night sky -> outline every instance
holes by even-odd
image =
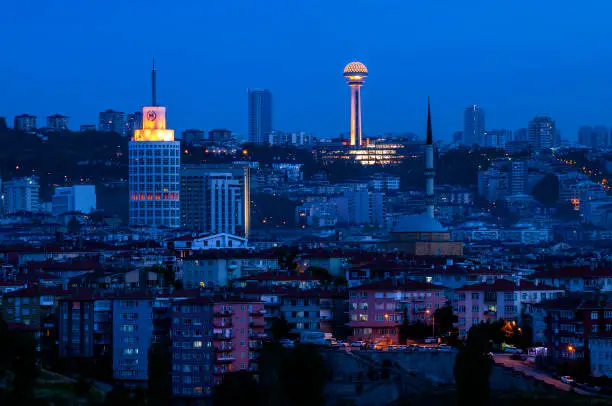
[[[97,112],[110,108],[128,112],[137,110],[150,102],[150,63],[155,54],[158,70],[158,103],[168,107],[169,126],[175,129],[224,127],[246,134],[246,88],[270,88],[274,97],[274,128],[286,131],[311,131],[315,136],[329,137],[348,130],[349,92],[341,73],[345,64],[356,58],[367,65],[371,74],[362,90],[364,134],[369,135],[385,132],[412,131],[424,135],[427,95],[432,97],[434,136],[449,140],[453,131],[462,128],[462,109],[473,102],[486,108],[488,128],[522,128],[537,112],[553,115],[564,138],[575,139],[580,124],[612,125],[612,1],[524,0],[457,1],[375,0],[219,0],[142,1],[138,0],[18,0],[2,2],[0,17],[0,117],[26,113],[37,115],[42,126],[45,116],[56,112],[70,116],[72,130],[85,123],[97,123]]]

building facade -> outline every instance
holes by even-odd
[[[57,216],[63,213],[75,211],[88,214],[96,210],[96,200],[95,185],[74,185],[70,187],[56,187],[52,199],[52,213]]]
[[[261,90],[257,89],[248,89],[248,138],[249,142],[257,144],[264,144],[268,139],[269,135],[272,131],[273,126],[272,121],[272,95],[270,91],[266,89]]]
[[[88,295],[75,295],[62,298],[58,301],[58,316],[57,320],[58,332],[57,336],[59,344],[59,357],[81,358],[94,356],[94,300],[92,296]]]
[[[18,131],[29,132],[35,132],[37,127],[37,122],[36,124],[37,117],[32,115],[27,114],[23,114],[18,116],[15,116],[14,121],[14,129]]]
[[[237,167],[230,165],[186,165],[181,168],[181,225],[186,228],[204,232],[219,233],[248,236],[250,219],[250,184],[248,167]]]
[[[475,104],[464,108],[464,122],[463,139],[462,143],[467,146],[479,145],[483,145],[485,133],[485,110]]]
[[[142,112],[136,112],[132,113],[128,113],[126,121],[126,126],[127,130],[126,135],[130,137],[134,136],[135,131],[142,128],[143,119]]]
[[[47,116],[47,129],[52,130],[59,131],[63,131],[68,130],[68,125],[69,117],[58,114]]]
[[[174,131],[166,128],[165,107],[154,106],[143,108],[143,116],[146,117],[142,129],[136,130],[133,138],[129,145],[129,154],[130,224],[154,227],[165,227],[176,228],[180,226],[180,142],[174,140]]]
[[[111,108],[107,110],[99,113],[99,125],[98,130],[101,132],[110,132],[119,134],[122,136],[126,136],[127,132],[125,113],[112,110]]]
[[[10,214],[20,212],[40,212],[39,190],[40,188],[38,176],[28,176],[30,177],[16,178],[4,183],[4,203],[5,211]]]
[[[146,382],[148,378],[148,352],[150,347],[153,330],[153,297],[135,295],[113,298],[112,312],[113,328],[112,352],[113,356],[113,379],[137,382]]]
[[[555,127],[555,122],[550,116],[537,116],[529,122],[528,131],[528,137],[529,147],[530,147],[537,151],[544,149],[554,147],[554,139],[556,130]]]

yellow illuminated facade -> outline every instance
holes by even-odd
[[[158,106],[143,107],[143,128],[135,130],[133,140],[138,142],[145,141],[174,141],[174,130],[166,129],[166,107]]]

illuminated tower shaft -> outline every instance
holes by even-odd
[[[350,139],[350,145],[359,148],[362,144],[362,137],[361,114],[361,100],[360,93],[361,83],[350,84],[351,94],[351,116]]]
[[[344,76],[351,90],[351,111],[350,134],[350,145],[356,148],[360,148],[362,144],[361,106],[361,99],[360,90],[365,81],[365,79],[368,75],[368,71],[365,65],[360,62],[355,61],[348,64],[344,69]]]
[[[426,189],[425,198],[427,214],[434,219],[434,206],[435,202],[434,187],[434,180],[435,172],[434,165],[433,142],[431,122],[430,104],[428,99],[427,135],[426,144],[424,149],[425,155],[425,171]]]

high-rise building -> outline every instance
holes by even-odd
[[[463,132],[461,131],[455,131],[453,134],[453,143],[460,144],[462,143],[463,137]]]
[[[548,116],[540,115],[531,120],[528,127],[528,141],[530,147],[537,151],[544,149],[554,147],[555,122]]]
[[[110,132],[119,134],[122,136],[126,136],[127,129],[126,124],[125,117],[125,113],[112,110],[111,108],[107,110],[99,113],[99,132]]]
[[[135,113],[130,113],[127,115],[126,126],[127,130],[127,134],[126,135],[130,137],[133,137],[136,130],[142,128],[142,112],[133,112]]]
[[[224,233],[248,236],[250,217],[250,201],[249,168],[229,165],[203,164],[199,165],[184,165],[181,169],[181,226],[200,231],[214,233]]]
[[[589,126],[583,126],[579,128],[578,135],[578,142],[580,145],[587,146],[591,146],[592,140],[592,134],[593,128]]]
[[[360,90],[365,81],[365,78],[368,77],[368,71],[365,65],[360,62],[354,61],[346,65],[344,69],[344,76],[351,90],[351,109],[350,132],[350,145],[358,149],[362,147],[362,135],[361,112],[361,101]]]
[[[52,212],[55,216],[68,212],[74,212],[72,211],[88,214],[96,210],[96,198],[95,185],[75,185],[68,187],[56,187],[52,199]]]
[[[213,142],[219,143],[223,143],[231,141],[233,139],[231,130],[225,129],[214,129],[210,131],[209,130],[208,136],[209,140]]]
[[[4,183],[4,204],[6,212],[10,214],[21,212],[37,212],[40,210],[39,191],[39,178],[36,176],[28,176],[30,177],[16,178]]]
[[[525,194],[526,190],[528,170],[528,166],[527,161],[523,160],[513,160],[511,164],[510,181],[510,194],[513,195]]]
[[[113,298],[112,309],[112,318],[113,322],[112,339],[113,378],[118,380],[137,381],[143,382],[148,380],[148,352],[151,346],[153,331],[153,321],[152,317],[153,307],[153,297],[143,294],[139,295],[135,294]]]
[[[63,131],[68,129],[68,123],[69,117],[58,114],[54,114],[56,115],[47,116],[47,129],[58,131]]]
[[[272,121],[272,95],[270,91],[266,89],[261,90],[257,89],[248,89],[248,136],[249,142],[257,144],[265,144],[271,131],[273,126]]]
[[[201,146],[206,138],[206,134],[204,130],[194,129],[188,129],[183,131],[181,135],[181,140],[185,146]]]
[[[429,100],[428,101],[427,126],[426,134],[425,155],[425,173],[426,189],[425,193],[426,213],[432,218],[434,218],[435,199],[434,190],[434,186],[435,168],[434,170],[433,140],[431,120],[431,112]]]
[[[131,225],[144,225],[152,227],[162,226],[176,228],[180,226],[180,142],[174,140],[174,131],[166,128],[166,107],[156,106],[154,102],[152,106],[143,108],[144,121],[141,129],[136,130],[132,139],[129,144],[129,174],[130,208],[129,217]],[[153,87],[155,90],[155,68],[153,68]],[[155,92],[152,99],[155,101]]]
[[[504,149],[506,145],[506,142],[511,141],[512,134],[512,130],[502,129],[494,129],[486,132],[485,137],[485,146],[487,147]]]
[[[593,128],[592,138],[592,142],[591,146],[594,148],[604,148],[608,146],[608,137],[609,131],[608,127],[599,125]]]
[[[37,117],[32,115],[22,114],[14,118],[14,129],[18,131],[29,132],[36,132],[36,121]]]
[[[523,141],[527,142],[528,140],[528,132],[527,128],[520,128],[514,131],[514,137],[513,141],[517,141],[521,142]]]
[[[84,125],[80,125],[80,132],[88,132],[97,131],[97,128],[95,124],[82,124]]]
[[[484,141],[485,127],[485,111],[479,106],[475,104],[465,108],[464,113],[464,121],[463,144],[468,146],[479,145],[483,145]]]

